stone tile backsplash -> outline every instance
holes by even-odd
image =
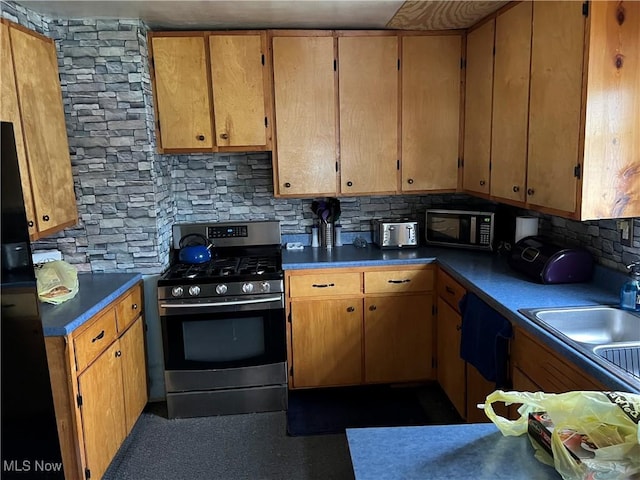
[[[141,20],[69,19],[52,19],[44,17],[12,1],[0,0],[2,16],[55,39],[58,51],[60,74],[80,222],[76,227],[34,243],[34,249],[56,248],[81,271],[107,272],[128,271],[150,274],[161,273],[168,264],[172,223],[179,222],[274,219],[280,220],[283,234],[308,233],[314,220],[310,207],[312,199],[274,199],[271,157],[269,153],[162,155],[155,153],[155,122],[147,53],[147,27]],[[621,246],[614,220],[579,222],[520,210],[517,212],[540,217],[540,231],[564,243],[583,246],[590,250],[600,264],[623,271],[626,264],[640,259],[640,219],[634,219],[634,247]],[[487,202],[462,194],[353,197],[341,198],[343,231],[369,231],[371,219],[411,216],[421,219],[426,208],[447,207],[453,203],[480,206]]]

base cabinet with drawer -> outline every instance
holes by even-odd
[[[66,337],[49,337],[45,338],[65,479],[101,478],[124,440],[130,432],[146,404],[148,399],[144,329],[142,286],[138,284]]]
[[[433,380],[433,346],[434,342],[433,301],[434,268],[429,265],[406,266],[300,270],[286,271],[289,328],[287,332],[290,370],[290,388],[300,388]]]

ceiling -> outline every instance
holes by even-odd
[[[404,1],[400,0],[173,0],[130,0],[126,1],[66,0],[16,0],[19,4],[49,17],[74,19],[85,18],[140,18],[154,30],[178,30],[291,28],[314,29],[375,29],[434,30],[466,28],[505,5],[508,1],[439,0]]]

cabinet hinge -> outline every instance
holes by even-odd
[[[432,305],[432,314],[435,316],[437,313],[437,307],[436,305]]]
[[[495,56],[496,52],[496,50],[495,46],[494,46],[492,51],[494,56]]]
[[[578,164],[574,167],[574,176],[579,179],[581,178],[581,166],[582,165]]]
[[[492,164],[490,160],[489,165],[489,170],[490,172],[492,168]]]
[[[289,370],[289,374],[292,378],[293,374],[293,366],[291,366]]]
[[[291,312],[289,312],[288,317],[288,322],[291,323],[292,321],[292,316]]]
[[[151,65],[154,70],[155,70],[155,60],[153,56],[151,59]]]
[[[161,130],[160,120],[157,120],[156,125],[157,123],[157,129],[159,133]]]
[[[462,158],[458,158],[458,168],[460,168],[464,167],[464,159]]]
[[[397,160],[397,170],[400,170],[400,160]]]
[[[339,166],[337,160],[335,163],[335,171],[338,172],[339,170]]]
[[[462,58],[460,60],[460,67],[461,69],[465,69],[466,67],[466,59]]]
[[[589,2],[587,1],[585,1],[582,6],[582,12],[583,16],[588,17],[589,13]]]
[[[264,122],[265,128],[268,128],[268,119],[265,115]]]
[[[397,69],[399,72],[400,68],[400,59],[398,59],[397,62]]]
[[[85,469],[85,478],[88,480],[91,478],[91,474],[90,469],[86,468]]]
[[[335,58],[333,62],[333,67],[334,71],[337,71],[337,61]]]
[[[77,397],[77,403],[78,407],[81,407],[83,405],[83,401],[82,396],[78,394]]]
[[[261,56],[261,62],[264,67],[265,64],[265,56],[263,53]]]

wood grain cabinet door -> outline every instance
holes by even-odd
[[[125,419],[125,433],[128,434],[131,430],[142,412],[147,403],[148,397],[146,366],[146,360],[144,336],[144,320],[141,316],[120,338],[121,363],[123,384]]]
[[[400,382],[430,380],[433,376],[432,356],[433,350],[433,328],[432,311],[433,297],[429,294],[388,297],[366,297],[365,302],[364,340],[365,364],[365,383]]]
[[[334,38],[326,36],[274,36],[272,42],[275,118],[274,182],[276,195],[335,195],[337,188],[337,96],[334,66]]]
[[[465,108],[464,153],[463,188],[474,193],[489,194],[490,188],[491,123],[493,72],[493,54],[495,21],[491,20],[471,32],[467,36],[466,81]]]
[[[402,143],[401,163],[402,179],[401,188],[403,192],[409,192],[431,190],[456,190],[458,181],[459,135],[460,109],[460,73],[461,37],[457,35],[435,36],[434,35],[402,37]]]
[[[215,144],[212,135],[211,105],[210,101],[205,42],[204,34],[195,34],[191,36],[150,36],[155,96],[156,121],[160,122],[158,126],[160,153],[168,149],[180,149],[194,151],[203,150],[211,150]]]
[[[524,204],[526,192],[526,176],[528,132],[529,90],[531,39],[532,2],[522,2],[497,17],[496,22],[493,97],[491,164],[491,177],[490,188],[492,196]]]
[[[27,161],[16,87],[15,77],[9,35],[9,26],[0,22],[0,66],[2,73],[0,84],[0,120],[9,122],[13,124],[19,167],[21,174],[21,182],[30,238],[34,240],[38,238],[35,218],[35,214],[31,190],[31,186]]]
[[[9,27],[18,97],[22,122],[31,190],[35,212],[35,224],[41,237],[60,230],[77,222],[77,208],[58,69],[58,62],[55,45],[53,40],[22,28]]]
[[[582,2],[533,2],[533,17],[530,101],[527,182],[527,203],[534,205],[571,213],[576,210],[578,179],[575,175],[575,168],[579,164],[583,61],[585,18],[582,13]]]
[[[120,342],[116,341],[82,374],[78,378],[79,393],[82,399],[81,411],[84,441],[86,467],[90,472],[91,478],[101,478],[106,470],[125,437],[125,409],[122,394],[123,383],[122,378]]]
[[[398,184],[398,38],[394,36],[338,37],[339,73],[340,143],[341,171],[341,194],[380,193],[396,193]]]
[[[438,382],[462,418],[466,418],[466,375],[465,362],[460,356],[460,342],[461,316],[439,296],[437,302],[437,378]]]
[[[348,385],[356,385],[362,383],[362,298],[336,299],[291,302],[291,329],[293,380],[293,387],[310,387]]]
[[[220,150],[226,147],[265,147],[267,143],[267,129],[268,125],[265,106],[265,84],[266,78],[265,69],[266,33],[246,34],[216,34],[208,36],[213,96],[214,124],[216,136],[215,142]]]

